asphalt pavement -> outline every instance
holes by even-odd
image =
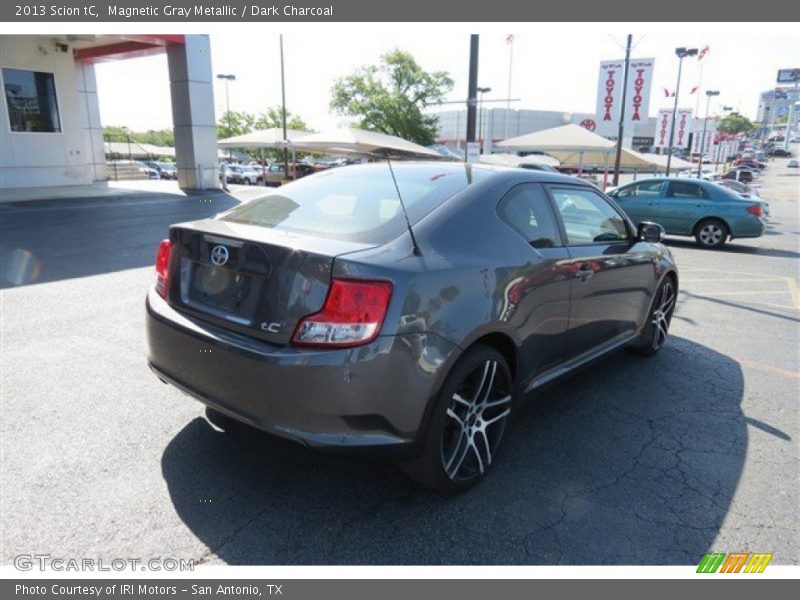
[[[183,197],[155,194],[117,198],[0,204],[1,288],[0,563],[9,565],[19,553],[46,553],[63,557],[176,557],[214,564],[696,564],[708,550],[773,552],[773,564],[800,563],[799,356],[800,176],[774,161],[764,179],[764,192],[771,201],[773,220],[767,235],[756,240],[736,240],[722,251],[702,251],[686,240],[669,240],[681,269],[681,292],[669,342],[655,359],[620,354],[555,387],[515,416],[490,478],[460,497],[444,498],[418,488],[389,463],[331,458],[257,432],[233,436],[213,430],[202,417],[201,405],[158,381],[147,369],[143,296],[152,279],[155,250],[170,223],[213,214],[236,202],[223,194]]]

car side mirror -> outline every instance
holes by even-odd
[[[638,234],[638,238],[642,241],[650,243],[659,243],[663,241],[666,235],[664,228],[661,225],[654,222],[645,221],[640,223],[637,228]]]

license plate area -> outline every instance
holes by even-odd
[[[252,326],[265,278],[218,266],[200,263],[187,258],[182,258],[180,267],[181,293],[181,302],[187,306],[241,325]]]

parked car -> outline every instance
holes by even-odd
[[[284,163],[272,163],[267,172],[266,185],[271,186],[279,186],[285,179]],[[314,173],[316,170],[315,166],[299,162],[295,165],[296,175],[298,179]],[[291,172],[292,166],[290,163],[289,167]]]
[[[242,165],[230,165],[227,169],[227,179],[228,183],[232,183],[248,185],[254,185],[263,180],[262,174],[249,167]]]
[[[160,177],[159,171],[142,161],[133,161],[139,172],[146,174],[149,179],[159,179]]]
[[[755,175],[753,170],[742,167],[737,168],[735,167],[726,172],[722,177],[722,179],[729,179],[746,183],[752,183],[755,179]]]
[[[775,157],[790,157],[792,156],[791,152],[782,148],[775,148],[768,151],[768,156]]]
[[[712,180],[720,179],[720,175],[714,171],[710,169],[701,169],[700,177],[699,178],[711,181]],[[679,173],[679,177],[694,178],[698,178],[697,169],[687,169]]]
[[[787,161],[786,166],[790,168],[798,168],[798,161],[794,159]]]
[[[155,283],[146,296],[149,364],[157,376],[207,404],[206,416],[219,428],[233,434],[241,422],[318,449],[395,457],[414,479],[441,492],[456,493],[477,483],[493,465],[508,421],[522,401],[561,376],[624,347],[650,357],[664,345],[675,305],[679,277],[670,250],[660,243],[664,229],[650,222],[636,228],[616,203],[589,184],[572,177],[537,171],[437,162],[404,162],[393,165],[394,177],[385,162],[330,169],[286,185],[213,218],[173,225],[157,251]]]
[[[768,201],[760,197],[759,190],[757,186],[732,180],[722,180],[722,179],[715,182],[716,184],[728,189],[738,194],[744,198],[749,198],[761,203],[764,214],[764,220],[768,222],[770,215],[770,207]]]
[[[175,163],[163,162],[157,162],[160,177],[163,179],[170,179],[177,180],[177,171]]]
[[[698,245],[705,248],[714,249],[722,247],[728,239],[758,237],[763,234],[765,227],[765,215],[760,201],[745,199],[737,193],[711,182],[676,178],[658,178],[642,180],[621,186],[615,190],[611,194],[634,222],[654,221],[662,225],[668,234],[694,237]]]

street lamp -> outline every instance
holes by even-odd
[[[232,135],[232,116],[230,110],[229,85],[229,82],[237,80],[235,74],[217,74],[217,78],[225,81],[226,108],[226,112],[229,131],[229,135]],[[232,149],[229,149],[229,159],[232,158]]]
[[[706,91],[707,101],[704,122],[700,146],[700,154],[698,162],[697,176],[700,180],[702,169],[703,159],[705,148],[705,141],[710,103],[711,98],[720,94],[720,91],[708,90]]]
[[[478,87],[476,91],[479,94],[478,99],[479,125],[479,129],[478,136],[481,141],[481,145],[485,146],[483,135],[483,127],[484,115],[482,106],[482,102],[483,94],[493,91],[491,87]]]
[[[688,49],[684,47],[675,48],[675,53],[679,60],[679,66],[676,85],[674,106],[672,113],[670,133],[667,164],[666,167],[666,176],[668,177],[670,173],[670,168],[673,149],[675,121],[679,97],[679,92],[682,69],[682,62],[685,57],[690,56],[694,56],[698,54],[698,49],[694,48]]]

